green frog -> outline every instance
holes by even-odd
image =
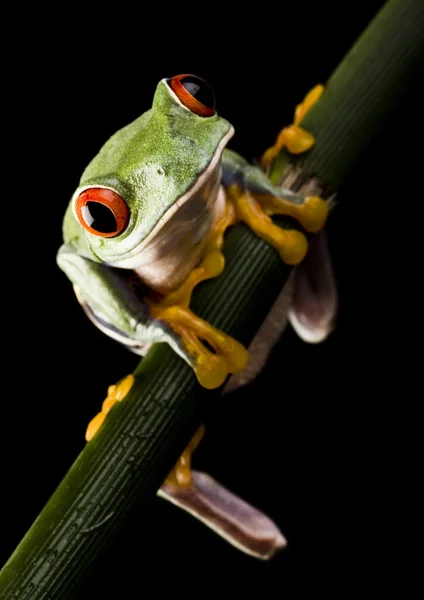
[[[227,228],[241,221],[276,249],[284,262],[296,266],[304,260],[308,247],[306,232],[317,233],[323,229],[328,215],[328,203],[318,196],[302,196],[272,184],[266,173],[266,168],[283,147],[296,154],[307,150],[314,142],[313,137],[299,126],[300,120],[322,93],[320,85],[314,89],[298,107],[293,125],[282,130],[274,146],[264,154],[261,169],[226,147],[234,132],[233,126],[216,112],[214,91],[206,81],[194,75],[183,74],[161,80],[157,85],[151,109],[112,136],[88,165],[69,203],[63,222],[63,243],[57,255],[58,265],[72,282],[77,297],[89,318],[105,333],[142,356],[153,343],[166,342],[192,367],[200,384],[209,390],[221,386],[229,375],[241,372],[248,363],[248,351],[242,344],[197,316],[189,309],[193,290],[200,282],[220,275],[225,265],[222,249]],[[160,494],[200,517],[236,545],[257,556],[266,557],[285,544],[283,536],[271,521],[213,481],[191,472],[189,457],[197,442],[190,446],[160,490]],[[87,441],[93,438],[113,404],[124,397],[133,381],[129,375],[110,391],[101,412],[92,421],[87,431]],[[288,215],[299,222],[303,230],[279,228],[271,219],[273,214]],[[199,493],[210,499],[210,508],[193,509],[193,488],[198,492],[194,503],[199,505]],[[257,535],[274,540],[266,551],[257,549]],[[218,523],[217,513],[227,514]],[[187,503],[187,489],[192,497]]]

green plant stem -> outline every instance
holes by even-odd
[[[215,401],[221,390],[206,391],[198,385],[191,369],[166,344],[153,347],[134,372],[136,382],[125,400],[113,408],[97,436],[83,450],[0,574],[0,599],[39,600],[50,597],[59,600],[71,598],[102,550],[119,530],[155,496],[157,490],[201,421],[202,407]],[[383,8],[328,82],[327,90],[318,104],[304,120],[303,125],[315,134],[318,143],[305,159],[301,160],[303,176],[315,175],[333,190],[337,190],[360,157],[372,137],[389,125],[400,99],[399,88],[408,88],[414,80],[421,51],[424,7],[421,0],[391,0]],[[203,284],[194,294],[192,308],[199,315],[244,343],[249,344],[278,295],[290,272],[273,249],[241,225],[236,225],[225,238],[226,269],[218,279]]]
[[[296,163],[302,167],[302,174],[297,183],[297,187],[310,176],[317,175],[328,188],[337,191],[354,169],[381,130],[388,127],[398,108],[407,99],[412,111],[418,99],[415,85],[422,74],[423,54],[423,8],[417,0],[388,1],[372,23],[367,27],[325,85],[325,96],[303,118],[301,125],[316,137],[316,145],[310,153],[300,156]],[[293,158],[282,152],[270,178],[277,183],[280,179],[288,161],[293,162]],[[405,120],[405,127],[410,127],[411,115],[407,113],[396,117]]]

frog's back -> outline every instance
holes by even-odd
[[[132,122],[119,130],[110,137],[101,148],[97,155],[93,158],[84,171],[81,177],[80,184],[86,181],[108,173],[119,173],[123,168],[127,169],[128,165],[129,156],[138,154],[137,150],[139,150],[141,137],[152,116],[152,110],[150,109]]]

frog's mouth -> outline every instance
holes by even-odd
[[[231,126],[228,132],[222,139],[218,145],[209,164],[197,179],[194,185],[189,189],[173,203],[159,219],[155,226],[146,238],[145,238],[131,251],[131,255],[127,258],[115,261],[108,261],[109,266],[128,269],[134,269],[141,265],[142,260],[141,253],[158,234],[161,230],[181,207],[197,194],[213,174],[219,165],[220,160],[224,149],[228,142],[234,134],[234,128]]]

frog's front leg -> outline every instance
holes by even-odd
[[[222,214],[218,217],[212,228],[202,255],[202,259],[198,267],[193,270],[182,284],[178,288],[161,299],[160,304],[161,307],[166,307],[178,305],[188,309],[191,299],[192,293],[196,285],[202,281],[219,276],[223,271],[225,264],[224,256],[221,251],[223,246],[225,232],[227,228],[236,223],[237,217],[234,204],[227,199],[224,194]]]
[[[190,310],[178,305],[163,308],[160,304],[151,306],[151,311],[154,318],[167,324],[172,328],[182,341],[189,355],[194,362],[193,366],[197,377],[201,385],[208,389],[213,389],[222,385],[228,375],[242,371],[248,363],[248,353],[243,345],[197,316]],[[204,340],[213,348],[214,352],[209,351],[202,342]]]
[[[121,276],[118,269],[114,269],[103,263],[98,263],[79,254],[71,244],[63,244],[59,250],[57,257],[57,263],[73,284],[76,295],[85,312],[98,328],[111,337],[131,348],[137,353],[143,354],[142,346],[158,342],[168,342],[181,356],[187,360],[187,354],[182,343],[165,324],[157,322],[152,316],[148,304],[142,301],[139,296],[132,288],[127,279]]]
[[[194,269],[180,287],[160,299],[154,294],[147,298],[152,316],[159,321],[165,322],[178,335],[194,362],[194,368],[197,377],[202,386],[209,389],[215,388],[223,383],[228,375],[239,372],[246,367],[248,359],[248,353],[244,346],[194,314],[189,308],[192,293],[195,286],[202,281],[218,276],[224,268],[225,261],[222,251],[224,233],[228,227],[236,222],[235,206],[226,199],[222,213],[216,221],[213,227],[203,252],[203,256],[199,266]],[[213,353],[206,347],[202,340],[207,342],[213,348]]]
[[[191,469],[191,460],[192,454],[204,435],[204,429],[202,425],[196,433],[159,490],[158,495],[191,514],[233,545],[246,553],[261,559],[267,559],[273,556],[275,552],[286,545],[286,540],[275,523],[259,510],[244,501],[220,484],[209,475]]]
[[[286,215],[297,220],[306,232],[317,233],[324,227],[328,214],[328,206],[325,200],[316,196],[299,196],[290,191],[273,185],[261,170],[251,165],[236,153],[226,150],[223,157],[224,177],[224,183],[227,193],[234,204],[237,218],[245,223],[258,235],[264,239],[278,250],[283,261],[291,265],[295,265],[301,262],[306,254],[308,246],[306,236],[301,232],[294,229],[284,229],[274,224],[269,216],[275,214]]]
[[[273,161],[284,147],[292,154],[300,154],[310,149],[315,143],[314,137],[308,132],[301,128],[299,124],[305,115],[320,98],[324,90],[324,86],[320,84],[312,89],[305,97],[303,101],[296,107],[294,118],[294,122],[280,131],[274,145],[267,149],[263,154],[261,158],[262,165],[267,171],[271,166]]]
[[[57,259],[59,265],[73,283],[78,298],[88,316],[105,333],[141,354],[143,346],[159,342],[167,342],[194,370],[201,385],[209,389],[221,386],[229,374],[235,373],[245,368],[248,357],[247,350],[238,342],[198,317],[183,305],[168,305],[142,300],[117,270],[102,263],[97,263],[80,255],[69,243],[60,248]],[[215,352],[209,350],[200,341],[206,340]]]

